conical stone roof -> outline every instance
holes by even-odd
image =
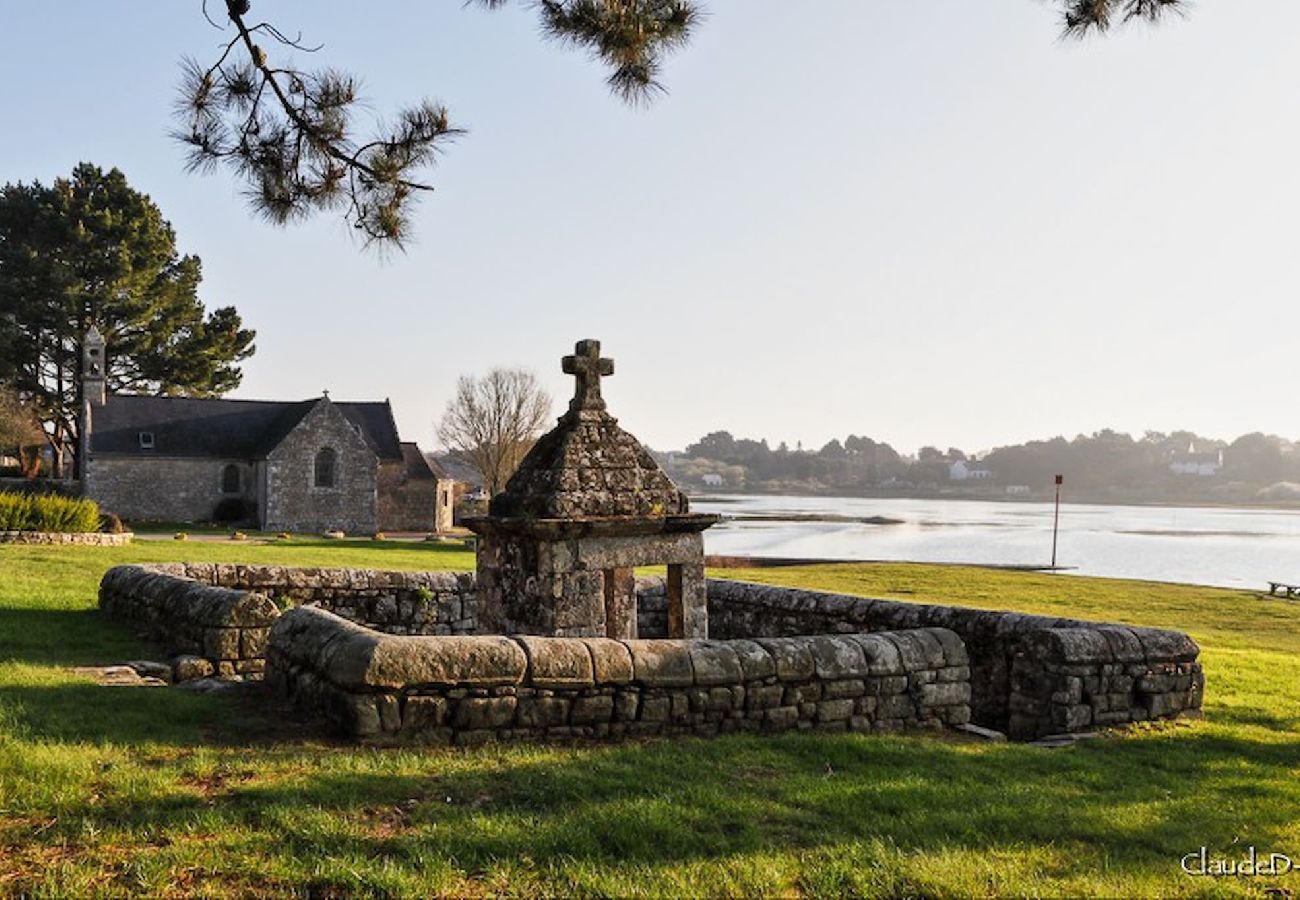
[[[586,339],[577,343],[574,354],[563,359],[563,371],[577,376],[577,390],[569,408],[555,428],[537,441],[503,491],[491,500],[490,516],[507,518],[553,519],[656,518],[688,515],[689,502],[647,450],[608,413],[600,393],[600,378],[613,374],[613,360],[600,358],[600,342]]]

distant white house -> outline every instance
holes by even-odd
[[[715,473],[707,473],[702,476],[702,482],[705,486],[712,487],[718,487],[723,485],[723,477]]]
[[[949,465],[949,481],[986,480],[993,478],[993,473],[975,461],[965,460],[957,460]]]
[[[1197,452],[1194,443],[1189,442],[1187,453],[1177,453],[1173,455],[1169,464],[1169,469],[1173,474],[1202,477],[1210,477],[1218,474],[1223,467],[1223,449],[1209,452]]]
[[[1006,486],[1005,493],[1009,496],[1025,496],[1031,494],[1031,489],[1030,485],[1016,484]]]

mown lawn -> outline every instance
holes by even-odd
[[[857,565],[726,573],[737,577],[897,598],[1057,612],[1183,628],[1200,640],[1208,677],[1206,720],[1149,728],[1061,750],[920,736],[793,735],[573,747],[395,750],[353,749],[247,700],[158,689],[104,688],[70,675],[67,666],[118,662],[150,654],[129,630],[94,612],[95,585],[104,568],[122,561],[189,559],[410,568],[470,568],[471,553],[442,545],[297,540],[270,544],[139,542],[126,549],[0,547],[0,893],[409,895],[550,894],[967,896],[972,895],[1126,896],[1300,893],[1300,873],[1271,878],[1195,879],[1180,873],[1179,858],[1205,844],[1212,854],[1242,855],[1250,845],[1300,858],[1300,606],[1224,590],[916,565]]]

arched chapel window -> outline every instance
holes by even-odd
[[[222,472],[221,487],[222,493],[227,494],[238,494],[241,490],[241,481],[239,467],[233,463],[225,466]]]
[[[336,483],[336,474],[337,454],[335,450],[327,447],[319,451],[315,457],[314,470],[314,486],[320,488],[334,488]]]

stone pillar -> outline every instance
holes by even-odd
[[[707,598],[703,564],[672,564],[668,565],[667,594],[668,638],[707,639]]]
[[[604,575],[605,621],[605,637],[616,639],[636,639],[638,635],[637,630],[637,609],[634,570],[630,567],[606,569]]]

